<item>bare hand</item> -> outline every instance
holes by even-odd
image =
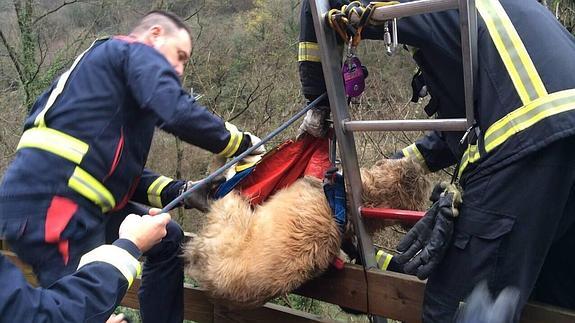
[[[125,318],[124,314],[122,313],[118,314],[112,314],[108,320],[107,319],[106,323],[128,323],[128,322]]]
[[[119,237],[130,240],[144,253],[156,244],[160,242],[162,238],[166,236],[167,232],[166,227],[171,218],[168,213],[159,214],[160,209],[149,209],[150,214],[141,216],[134,214],[128,215],[120,225],[119,233]]]

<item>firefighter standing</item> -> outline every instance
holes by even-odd
[[[470,140],[460,144],[463,133],[431,132],[403,151],[404,155],[421,161],[432,172],[460,162],[459,169],[463,200],[451,240],[446,241],[442,259],[403,259],[412,272],[426,276],[420,269],[434,261],[440,262],[429,277],[425,292],[423,318],[425,322],[450,322],[459,305],[479,281],[486,280],[492,293],[496,294],[507,286],[515,287],[520,291],[519,304],[514,320],[529,298],[564,307],[575,308],[575,282],[570,276],[575,270],[575,262],[564,254],[570,254],[575,243],[575,156],[575,72],[575,40],[547,9],[534,0],[477,0],[478,18],[478,71],[474,101],[476,125],[470,132]],[[398,22],[398,35],[400,43],[418,48],[413,57],[421,69],[423,79],[432,98],[426,112],[439,118],[465,118],[462,63],[458,11],[446,11],[401,18]],[[309,3],[305,1],[302,7],[299,59],[299,70],[304,94],[309,101],[326,91]],[[302,127],[317,132],[317,120],[323,118],[321,109],[309,114]],[[365,27],[362,38],[382,39],[383,35],[381,28]],[[341,8],[341,1],[331,1],[332,8]]]
[[[15,158],[7,169],[0,187],[0,237],[6,239],[21,259],[31,264],[42,286],[46,287],[77,268],[81,255],[104,243],[105,226],[109,217],[119,212],[131,200],[159,207],[177,195],[183,183],[144,170],[155,126],[187,142],[226,157],[236,156],[251,146],[256,137],[222,121],[197,103],[182,87],[180,77],[191,53],[191,32],[177,16],[157,10],[145,16],[129,35],[97,40],[38,98],[26,120]],[[183,235],[180,227],[173,221],[167,225],[167,234],[162,243],[148,251],[143,271],[143,281],[139,293],[142,317],[145,322],[181,322],[183,318],[183,263],[179,253]]]

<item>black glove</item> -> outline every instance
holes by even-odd
[[[200,211],[205,213],[209,211],[211,202],[211,198],[212,192],[220,186],[225,181],[225,177],[222,176],[217,178],[212,181],[206,183],[197,189],[184,199],[183,202],[184,208],[189,209],[195,208]],[[180,195],[194,187],[198,182],[189,181],[184,184],[180,190]]]
[[[461,195],[455,186],[447,183],[442,183],[435,186],[431,198],[434,203],[424,216],[401,240],[397,247],[397,251],[401,253],[394,257],[398,264],[402,264],[406,273],[416,274],[419,279],[426,279],[442,259],[446,251],[450,244],[453,232],[454,220],[459,214],[458,208],[461,203]]]

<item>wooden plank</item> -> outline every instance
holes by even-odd
[[[320,322],[330,322],[317,316],[299,311],[275,304],[269,303],[258,309],[236,311],[227,309],[221,306],[215,306],[214,317],[214,323],[237,322],[259,322],[266,323],[270,322],[279,323]]]
[[[413,276],[390,272],[383,272],[375,270],[368,272],[369,309],[374,314],[384,316],[388,318],[405,322],[417,322],[421,321],[421,314],[425,284],[426,283]]]
[[[212,322],[213,320],[214,306],[208,299],[203,291],[197,288],[192,287],[191,285],[185,284],[184,295],[184,319],[200,322]],[[137,293],[141,283],[140,279],[136,279],[130,289],[129,289],[121,303],[122,306],[139,309],[139,303]]]
[[[575,322],[575,311],[568,310],[566,309],[539,303],[533,302],[527,304],[523,311],[521,319],[521,323],[545,323],[549,322],[558,323],[571,323]]]
[[[365,277],[363,270],[359,266],[347,265],[344,270],[331,269],[321,276],[304,284],[298,289],[294,293],[356,310],[366,312],[367,310],[367,300]]]
[[[374,314],[406,322],[420,322],[422,301],[425,283],[412,276],[374,270],[367,272],[370,310]],[[200,289],[186,285],[184,292],[184,318],[200,322],[246,321],[253,322],[326,322],[315,316],[281,306],[269,303],[260,308],[246,311],[232,311],[211,303],[205,292]],[[319,277],[303,285],[294,293],[357,310],[367,312],[367,298],[364,272],[360,266],[347,264],[343,270],[331,270]],[[529,303],[523,310],[521,322],[526,323],[553,322],[560,323],[575,323],[575,311],[568,310],[538,303]],[[122,301],[122,305],[133,308],[138,309],[137,290],[140,285],[140,281],[136,280]],[[27,268],[11,251],[0,251],[20,268]]]
[[[415,277],[391,272],[383,272],[374,270],[367,273],[370,296],[369,295],[370,313],[406,322],[421,322],[421,307],[425,282],[419,280]],[[363,280],[363,269],[358,265],[346,264],[345,269],[337,272],[329,271],[324,275],[309,282],[294,292],[300,295],[343,306],[356,310],[365,312],[366,305],[359,296],[363,292],[350,287],[350,284],[360,285],[359,279]],[[524,309],[521,318],[521,323],[575,322],[575,311],[555,307],[544,304],[528,303]],[[358,300],[349,300],[353,297]],[[350,290],[355,290],[351,294]]]

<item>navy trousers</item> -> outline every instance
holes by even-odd
[[[575,308],[575,259],[572,255],[575,245],[575,139],[567,138],[556,142],[502,169],[483,175],[474,176],[463,183],[463,205],[455,226],[453,243],[439,266],[429,278],[425,292],[423,308],[423,322],[452,322],[460,304],[480,281],[486,281],[491,292],[495,295],[508,286],[517,288],[520,292],[519,305],[515,314],[515,322],[519,319],[523,306],[531,299],[567,308]]]
[[[140,315],[144,323],[179,323],[183,321],[183,286],[184,282],[182,248],[183,232],[180,226],[171,220],[167,226],[167,234],[160,243],[144,253],[145,259],[143,268],[141,285],[138,294],[140,305]],[[117,237],[119,225],[128,214],[146,214],[148,210],[135,204],[129,203],[125,208],[111,216],[106,229],[106,242],[114,241]]]

